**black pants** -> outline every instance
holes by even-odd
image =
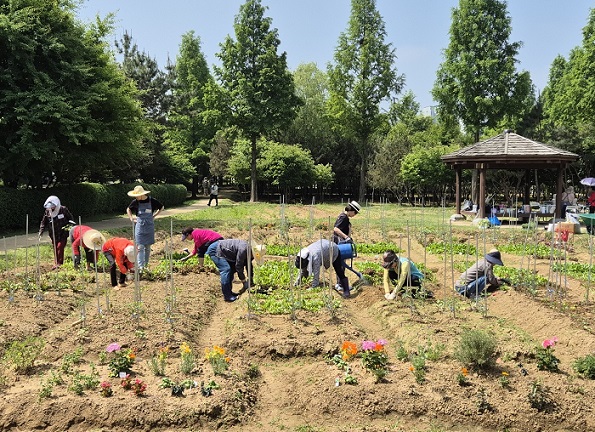
[[[212,194],[211,193],[210,198],[208,204],[208,206],[210,206],[213,199],[215,199],[215,205],[218,206],[218,195]]]
[[[104,255],[108,261],[110,265],[110,270],[111,286],[114,287],[118,284],[117,275],[117,269],[118,267],[116,263],[113,255],[109,252],[104,252]],[[121,284],[125,283],[126,279],[126,274],[120,273],[119,278],[119,283]]]

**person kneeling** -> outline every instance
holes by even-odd
[[[411,294],[415,297],[419,296],[432,297],[432,292],[423,292],[422,287],[423,274],[410,259],[404,257],[400,257],[392,250],[388,250],[384,253],[382,266],[384,269],[383,283],[384,283],[385,298],[388,300],[394,300],[397,294],[405,287],[411,288]]]
[[[456,291],[463,296],[470,298],[475,299],[483,294],[488,286],[496,288],[502,285],[505,281],[495,276],[493,272],[493,266],[498,265],[503,266],[500,252],[496,249],[492,249],[489,253],[460,275],[459,279],[455,286]]]

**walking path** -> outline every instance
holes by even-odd
[[[38,244],[38,231],[36,230],[28,235],[19,235],[8,237],[2,237],[0,247],[3,252],[5,249],[12,250],[18,248],[34,246]],[[201,197],[198,201],[190,205],[170,208],[165,208],[155,219],[159,219],[179,214],[206,209],[207,207],[208,198]],[[126,214],[100,221],[88,222],[91,227],[100,231],[126,227],[131,227],[131,223]],[[40,244],[51,244],[50,239],[46,232],[42,236]],[[83,219],[82,224],[87,224]]]

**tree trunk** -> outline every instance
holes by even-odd
[[[256,169],[257,151],[257,147],[256,145],[257,141],[257,137],[253,136],[251,139],[251,189],[250,202],[258,202],[257,183],[257,173]]]

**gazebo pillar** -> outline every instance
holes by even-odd
[[[458,167],[455,170],[455,179],[456,177],[455,191],[456,199],[455,197],[456,207],[456,214],[461,214],[461,184],[460,186],[461,179],[462,169]]]
[[[523,204],[530,204],[530,170],[526,169],[524,174],[525,180],[523,196]]]
[[[562,210],[562,196],[564,189],[564,180],[563,180],[565,169],[565,164],[560,164],[558,170],[558,174],[556,191],[555,209],[554,218],[561,218]]]
[[[478,209],[480,218],[485,218],[486,216],[485,205],[486,207],[486,190],[485,186],[486,180],[486,173],[485,164],[478,164],[479,176],[479,196]]]

